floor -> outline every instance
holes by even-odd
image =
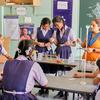
[[[58,98],[54,99],[53,97],[59,92],[57,91],[55,91],[49,90],[49,95],[46,97],[39,96],[37,95],[38,100],[64,100],[66,99],[62,98],[56,99]],[[68,100],[73,100],[72,95],[72,93],[69,93]],[[33,92],[36,93],[37,93],[39,89],[38,88],[34,88]],[[77,94],[76,93],[75,98],[74,100],[78,100]],[[81,98],[80,100],[82,100]],[[84,98],[84,100],[85,100],[85,99]]]

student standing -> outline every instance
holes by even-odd
[[[32,39],[37,41],[36,46],[36,50],[40,53],[45,53],[52,54],[51,44],[49,40],[52,36],[54,31],[53,30],[50,25],[51,25],[51,22],[49,18],[46,17],[42,19],[41,22],[40,27],[39,27],[35,30],[33,34]]]
[[[71,46],[75,46],[75,40],[73,34],[72,29],[66,25],[65,24],[64,20],[61,16],[58,16],[54,17],[52,21],[55,28],[55,31],[53,37],[49,40],[54,43],[55,43],[57,47],[55,53],[56,51],[56,55],[61,58],[64,59],[68,59],[71,55],[72,51],[71,50]],[[62,97],[63,97],[63,93],[61,90],[55,97],[59,98]]]
[[[72,29],[66,25],[65,24],[64,20],[61,16],[58,16],[54,17],[52,21],[55,28],[55,31],[53,35],[53,38],[50,39],[50,41],[55,43],[57,45],[56,52],[56,53],[60,58],[67,59],[71,56],[72,51],[71,50],[71,46],[74,46],[75,44],[75,39],[73,35]]]
[[[38,27],[38,28],[34,30],[34,32],[32,36],[32,38],[35,42],[36,46],[35,47],[38,52],[38,53],[42,53],[43,55],[47,54],[46,55],[50,54],[49,55],[53,54],[53,51],[51,45],[52,45],[50,41],[49,41],[52,36],[54,31],[52,27],[51,29],[51,22],[49,18],[48,17],[44,17],[41,21],[40,27]],[[45,74],[46,73],[54,73],[55,71],[54,72],[55,68],[52,67],[51,69],[51,66],[48,64],[40,64]],[[41,95],[48,95],[49,91],[47,89],[45,90],[43,89],[39,91],[38,94]]]
[[[50,39],[53,35],[54,30],[53,29],[52,27],[51,29],[51,22],[49,18],[45,17],[41,20],[40,28],[39,26],[38,28],[34,30],[34,32],[32,36],[32,38],[35,42],[36,46],[35,47],[38,52],[38,53],[42,53],[44,56],[44,54],[49,55],[47,54],[52,55],[53,53],[53,51],[51,46],[52,44],[50,41]],[[44,73],[54,73],[55,71],[54,72],[55,69],[53,67],[51,68],[52,67],[46,64],[47,65],[42,64],[44,65],[41,64],[42,70],[43,68]]]

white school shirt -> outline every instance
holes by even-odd
[[[7,53],[7,52],[3,46],[0,47],[2,47],[1,52],[0,56],[1,55],[6,55]]]
[[[36,62],[35,61],[30,71],[27,81],[26,86],[26,90],[25,88],[26,92],[28,92],[32,91],[33,88],[36,82],[35,83],[35,79],[41,86],[45,86],[48,82],[46,77],[44,73],[43,72],[42,67],[41,69],[40,65]],[[25,56],[21,55],[20,55],[15,59],[20,60],[27,60],[27,58]]]
[[[68,41],[71,41],[69,40],[74,41],[75,40],[75,36],[73,31],[71,30],[73,29],[70,29],[68,37]],[[53,37],[57,42],[56,35],[56,31],[55,29],[53,36]],[[65,26],[65,30],[67,30],[68,26],[66,24]],[[60,34],[60,38],[61,37],[64,35]],[[61,31],[60,30],[60,32],[61,32]]]
[[[95,100],[100,100],[100,90],[96,93]]]
[[[34,31],[32,35],[32,39],[37,39],[37,28],[35,26]],[[44,30],[42,27],[40,28],[43,34],[44,37],[50,29],[50,27],[48,30]]]

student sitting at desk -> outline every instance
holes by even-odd
[[[45,86],[47,85],[47,79],[40,66],[37,62],[34,62],[30,60],[27,59],[30,58],[31,55],[33,50],[32,51],[31,42],[28,40],[23,40],[22,42],[21,40],[18,46],[18,50],[19,49],[16,53],[15,59],[13,61],[9,61],[9,59],[5,64],[3,72],[3,90],[2,99],[0,99],[1,100],[37,100],[35,96],[31,94],[31,92],[34,86],[36,80],[40,85]]]
[[[79,78],[85,77],[88,78],[95,78],[93,80],[93,84],[96,85],[100,84],[100,63],[100,59],[99,58],[96,62],[96,64],[98,67],[96,71],[92,73],[85,73],[85,74],[81,72],[77,72],[73,74],[75,75],[72,77]],[[97,90],[98,91],[96,95],[95,100],[100,100],[100,85],[99,86]]]
[[[88,78],[94,78],[93,83],[93,84],[97,85],[95,84],[99,84],[100,80],[100,60],[99,58],[96,62],[96,65],[99,67],[96,69],[97,70],[92,73],[85,73],[85,74],[81,72],[77,72],[73,74],[75,75],[72,77],[79,78],[85,77]]]

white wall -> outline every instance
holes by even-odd
[[[73,7],[72,20],[72,28],[75,33],[74,35],[77,39],[79,35],[79,18],[80,4],[80,0],[73,0]],[[76,47],[72,47],[72,56],[75,58],[81,58],[81,57],[83,53],[84,52],[80,49],[77,49],[81,46],[78,44],[77,43]]]

